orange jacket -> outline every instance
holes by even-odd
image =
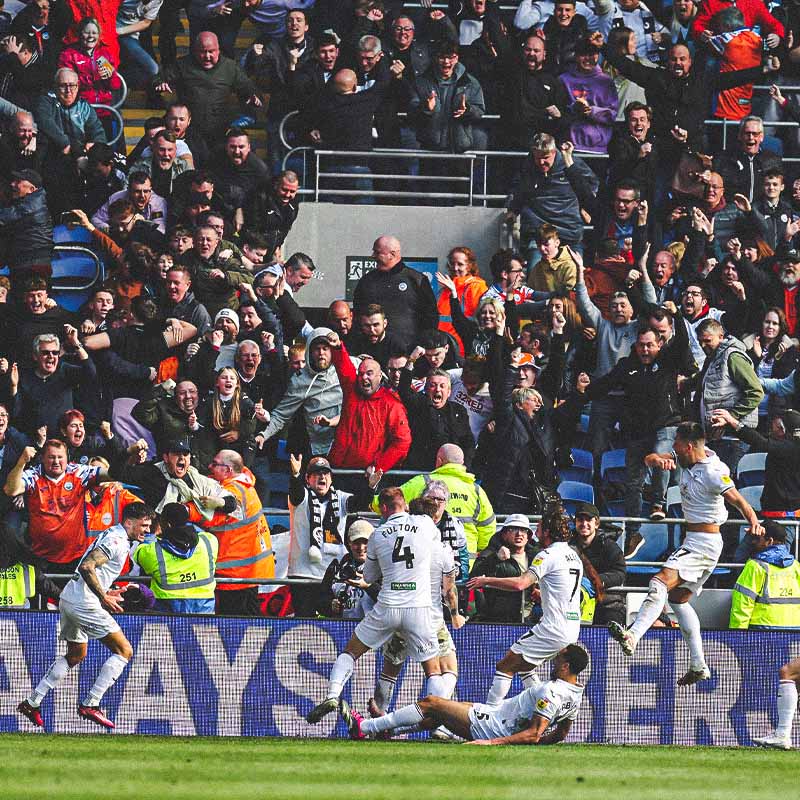
[[[457,294],[463,313],[468,319],[473,317],[477,309],[479,301],[488,289],[486,282],[479,276],[468,275],[454,278]],[[464,346],[452,323],[450,312],[450,292],[445,290],[440,293],[437,303],[440,317],[439,329],[448,333],[454,337],[458,344],[461,356],[464,356]]]
[[[255,488],[255,478],[246,467],[243,473],[222,482],[222,487],[236,497],[243,516],[241,520],[217,511],[209,522],[203,518],[192,504],[188,505],[190,520],[215,535],[219,541],[216,576],[235,578],[271,578],[275,576],[275,559],[268,525],[263,515],[263,508]],[[259,584],[239,584],[217,583],[217,590],[242,590]]]
[[[87,491],[85,500],[86,516],[86,535],[93,538],[113,525],[121,523],[122,519],[122,512],[127,505],[134,502],[142,502],[142,499],[123,487],[120,482],[111,482],[98,485],[102,491],[97,503],[93,502],[91,492]]]

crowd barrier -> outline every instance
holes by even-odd
[[[135,651],[129,666],[104,698],[103,706],[121,734],[328,737],[346,734],[333,715],[310,727],[303,717],[324,695],[331,665],[353,631],[353,622],[122,615],[119,620]],[[774,723],[778,666],[800,654],[800,635],[796,632],[704,632],[706,654],[714,678],[690,689],[675,686],[688,663],[688,652],[677,630],[662,629],[649,632],[631,659],[625,658],[603,628],[584,628],[580,638],[591,654],[591,668],[584,674],[587,696],[569,741],[656,744],[744,746]],[[56,654],[57,613],[3,612],[0,618],[0,732],[34,731],[14,709],[40,678]],[[525,629],[517,626],[471,625],[454,633],[461,669],[456,693],[459,700],[484,701],[496,661]],[[76,716],[76,704],[91,685],[108,651],[91,643],[88,658],[43,702],[42,711],[47,730],[60,733],[96,733],[99,729]],[[373,691],[380,659],[370,652],[360,660],[344,696],[362,710]],[[395,706],[415,701],[422,693],[423,677],[419,666],[411,664],[399,678]]]

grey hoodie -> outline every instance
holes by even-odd
[[[325,338],[333,331],[325,327],[314,328],[306,342],[306,365],[300,373],[291,377],[286,393],[277,406],[271,413],[270,422],[262,435],[267,439],[281,431],[302,406],[306,426],[313,455],[327,455],[333,443],[335,432],[335,427],[315,425],[311,420],[316,416],[323,415],[329,418],[339,415],[342,407],[342,393],[336,371],[333,365],[322,371],[314,370],[311,365],[310,352],[311,345],[316,339]]]

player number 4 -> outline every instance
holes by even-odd
[[[404,536],[398,536],[393,547],[392,558],[392,563],[397,563],[404,562],[407,569],[412,569],[413,567],[415,555],[409,546],[403,547]]]

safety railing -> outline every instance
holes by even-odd
[[[58,277],[53,278],[53,286],[54,290],[69,292],[73,291],[78,292],[86,291],[103,279],[103,265],[97,253],[87,247],[81,245],[64,243],[55,245],[53,249],[54,253],[63,255],[76,254],[84,256],[91,259],[94,265],[94,272],[91,278],[82,282],[74,283],[69,282],[69,280]]]
[[[124,120],[120,112],[117,107],[111,105],[101,104],[92,104],[92,108],[96,110],[100,109],[108,112],[113,117],[118,128],[114,136],[107,143],[112,146],[117,143],[124,134]]]

